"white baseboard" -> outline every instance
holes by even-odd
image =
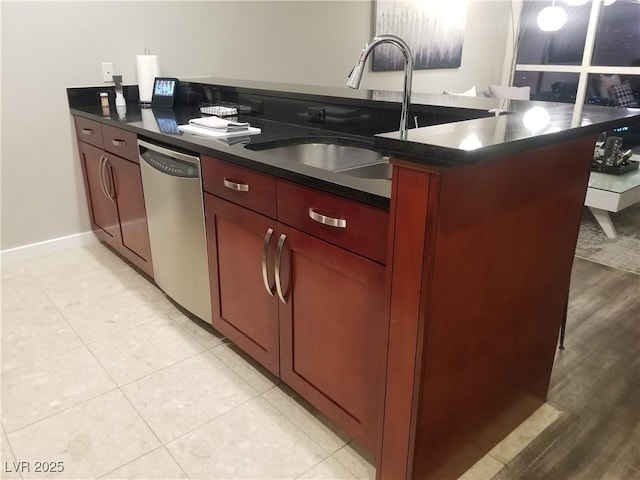
[[[5,265],[22,261],[87,245],[98,242],[98,239],[92,231],[81,233],[53,239],[10,249],[0,251],[0,263]]]

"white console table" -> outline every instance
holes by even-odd
[[[585,204],[590,210],[607,236],[613,239],[617,237],[616,231],[609,213],[620,211],[640,201],[640,170],[636,169],[621,175],[614,175],[595,172],[591,172],[585,200]],[[632,161],[640,161],[640,155],[633,155]]]

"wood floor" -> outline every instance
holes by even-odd
[[[577,258],[573,268],[565,350],[557,352],[548,399],[549,404],[567,413],[547,429],[495,476],[493,480],[531,479],[558,480],[598,480],[640,479],[640,276]]]

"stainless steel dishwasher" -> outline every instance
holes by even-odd
[[[171,298],[188,311],[211,324],[211,312],[210,295],[200,159],[196,154],[189,154],[172,150],[146,141],[138,140],[140,163],[155,282]]]

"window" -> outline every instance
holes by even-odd
[[[544,31],[539,27],[537,19],[542,9],[554,5],[549,1],[525,1],[521,12],[519,48],[517,54],[517,64],[533,64],[550,65],[555,64],[578,65],[582,63],[590,12],[590,5],[570,7],[559,0],[567,14],[567,19],[564,25],[559,30],[551,32]]]
[[[563,102],[576,104],[576,112],[581,112],[581,105],[586,103],[610,106],[640,107],[640,4],[640,0],[553,0],[549,1],[524,0],[522,4],[513,85],[518,86],[531,86],[531,100]],[[560,28],[553,31],[542,31],[538,22],[539,15],[545,7],[561,8],[566,15],[566,19]]]
[[[570,103],[575,103],[577,93],[579,77],[579,73],[546,72],[522,71],[516,73],[514,82],[515,86],[529,86],[531,89],[531,100]]]
[[[592,64],[599,66],[635,66],[640,67],[640,1],[616,1],[608,5],[603,6],[600,13],[596,32]]]

